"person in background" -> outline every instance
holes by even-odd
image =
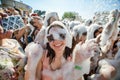
[[[9,31],[4,32],[4,30],[2,26],[2,19],[5,17],[7,17],[7,13],[6,15],[2,9],[0,11],[0,39],[5,38],[12,38],[12,35],[13,31],[11,30],[7,30]]]
[[[0,25],[0,79],[3,80],[16,80],[21,79],[23,80],[24,74],[24,68],[26,59],[25,54],[22,48],[18,42],[18,41],[14,39],[10,39],[11,33],[9,32],[10,33],[5,32],[7,33],[3,33],[3,29]]]
[[[41,16],[40,18],[37,14],[33,16],[31,16],[31,23],[33,23],[33,27],[35,28],[34,31],[34,36],[38,35],[37,34],[41,29],[43,25],[43,22]],[[35,13],[34,12],[34,14],[35,14]]]
[[[53,21],[59,21],[58,13],[56,12],[48,12],[45,14],[44,23],[44,27],[48,27]]]
[[[34,41],[34,42],[39,43],[41,44],[44,49],[46,45],[45,46],[44,42],[45,32],[46,34],[45,30],[48,26],[49,27],[50,24],[55,21],[59,21],[58,13],[56,12],[50,12],[46,13],[44,20],[42,29],[39,31]]]

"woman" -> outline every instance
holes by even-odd
[[[74,26],[72,33],[73,37],[73,50],[75,46],[75,45],[79,43],[79,42],[84,43],[86,39],[87,34],[87,30],[85,26],[79,25],[75,26]]]
[[[94,39],[95,38],[102,33],[102,31],[103,27],[100,25],[97,24],[93,24],[89,26],[88,31],[87,40]]]
[[[71,60],[71,51],[70,47],[67,43],[67,38],[70,37],[70,34],[68,35],[69,32],[68,31],[62,23],[58,22],[54,22],[48,29],[47,34],[47,41],[48,39],[47,48],[47,52],[43,60],[44,64],[43,64],[43,80],[47,80],[46,79],[48,80],[48,77],[50,77],[51,77],[51,80],[55,79],[56,80],[64,80],[64,76],[63,78],[62,73],[61,71],[62,69],[59,71],[56,70],[60,70],[58,69],[62,68],[63,65]],[[54,76],[48,76],[50,75],[49,72],[55,74],[57,71],[58,75]],[[45,64],[46,63],[48,62],[48,64]]]
[[[65,63],[66,64],[70,62],[72,62],[71,53],[71,48],[70,50],[71,44],[72,43],[69,43],[68,39],[72,41],[71,36],[68,31],[66,27],[60,22],[58,21],[56,21],[52,23],[46,31],[46,35],[45,38],[46,36],[45,43],[47,44],[46,49],[45,51],[40,50],[43,52],[42,55],[42,56],[37,63],[38,63],[36,69],[34,73],[35,73],[34,76],[31,74],[30,75],[29,68],[30,66],[28,65],[31,65],[34,61],[31,60],[31,62],[28,61],[27,69],[26,72],[25,80],[30,80],[30,77],[33,76],[33,77],[36,76],[36,77],[32,79],[37,80],[68,80],[66,79],[65,79],[65,75],[63,76],[62,74],[66,74],[65,71],[63,71],[65,67]],[[31,58],[32,59],[34,58],[31,56],[35,54],[33,52],[29,58],[28,56],[28,60]],[[41,55],[41,53],[38,54]]]
[[[22,48],[17,41],[18,40],[12,39],[10,39],[10,37],[12,33],[10,31],[9,33],[7,32],[3,33],[3,29],[0,25],[0,80],[14,80],[23,79],[24,73],[23,69],[25,64],[25,56],[24,52]]]
[[[54,21],[58,21],[59,20],[58,13],[56,12],[47,12],[45,15],[44,22],[44,26],[47,27]]]

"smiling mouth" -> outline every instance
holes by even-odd
[[[56,44],[53,46],[58,47],[62,46],[62,44]]]

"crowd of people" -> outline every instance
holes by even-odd
[[[78,21],[60,20],[57,12],[46,12],[45,16],[44,18],[40,16],[39,17],[37,13],[28,13],[26,12],[23,16],[21,13],[18,9],[12,8],[8,8],[4,9],[0,8],[0,80],[120,80],[120,25],[120,11],[116,9],[117,10],[111,10],[109,15],[108,16],[108,22],[104,24],[99,23],[94,20],[95,19],[91,20],[82,22]]]

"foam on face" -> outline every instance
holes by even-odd
[[[48,41],[61,40],[65,40],[66,38],[66,33],[65,29],[63,29],[58,27],[55,27],[51,28],[48,35],[47,36]]]

